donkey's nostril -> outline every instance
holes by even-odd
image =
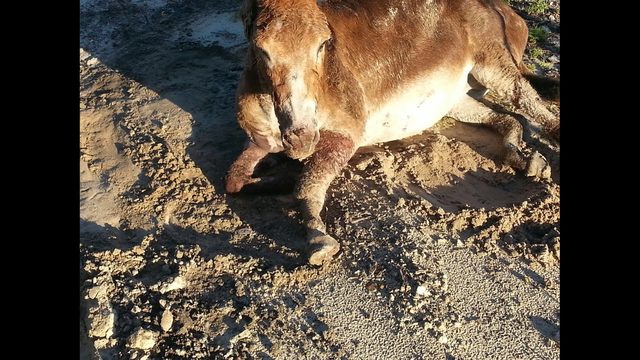
[[[305,136],[307,132],[304,128],[299,128],[301,129],[297,129],[293,130],[293,133],[298,137],[303,137]]]
[[[286,147],[291,148],[299,148],[302,144],[302,143],[299,136],[293,131],[289,132],[288,132],[283,135],[283,143],[284,141]]]
[[[287,148],[291,148],[291,144],[288,135],[283,135],[282,139],[284,147]]]

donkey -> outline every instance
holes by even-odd
[[[539,175],[546,162],[533,161],[523,153],[522,126],[513,115],[494,111],[469,94],[472,82],[492,91],[502,100],[507,101],[534,126],[559,140],[559,120],[546,107],[523,73],[522,59],[528,36],[528,29],[524,20],[500,0],[244,0],[242,15],[249,46],[245,67],[237,92],[237,121],[249,138],[248,145],[231,167],[226,178],[226,192],[235,194],[248,184],[269,187],[275,179],[252,177],[257,164],[271,153],[281,153],[305,163],[296,191],[306,229],[311,264],[320,265],[330,260],[339,250],[340,244],[328,234],[320,215],[329,185],[360,146],[396,140],[418,134],[431,127],[445,116],[467,123],[486,124],[504,136],[505,162],[517,170]]]

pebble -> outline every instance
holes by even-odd
[[[466,219],[462,218],[458,218],[452,222],[452,230],[457,231],[463,230],[463,229],[467,227],[467,223]]]
[[[91,58],[91,59],[87,61],[87,65],[89,66],[93,66],[98,64],[99,62],[100,61],[96,58]]]
[[[114,332],[115,314],[112,307],[109,303],[104,303],[102,304],[98,304],[89,309],[88,321],[87,325],[89,336],[100,338],[108,338],[112,336]]]
[[[156,332],[140,328],[129,337],[129,347],[137,349],[146,350],[153,348],[156,342],[158,335]]]
[[[80,48],[80,61],[83,61],[91,57],[91,54],[84,50],[85,49]]]
[[[165,293],[171,291],[184,288],[187,284],[183,277],[179,276],[177,276],[171,283],[167,284],[160,289],[160,293]]]
[[[236,235],[241,236],[239,237],[249,236],[251,233],[252,232],[250,228],[246,227],[242,228],[241,228],[237,230],[236,231]]]
[[[102,298],[106,296],[107,294],[107,290],[106,286],[102,285],[98,285],[98,286],[93,287],[87,291],[88,298],[93,299]]]
[[[98,339],[94,341],[94,346],[98,349],[104,349],[108,347],[109,345],[109,340],[105,339]]]
[[[169,308],[166,308],[163,313],[160,324],[162,329],[166,332],[167,332],[171,329],[173,322],[173,316]]]

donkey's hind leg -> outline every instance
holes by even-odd
[[[524,154],[522,150],[524,144],[522,140],[523,126],[511,115],[497,112],[469,96],[466,96],[454,106],[454,108],[446,115],[464,123],[481,124],[486,125],[494,129],[503,136],[503,143],[505,147],[505,162],[515,169],[525,171],[526,176],[548,177],[550,170],[546,161],[540,154],[536,153],[529,157]]]
[[[546,133],[559,141],[560,133],[560,120],[548,110],[539,95],[522,74],[507,51],[495,47],[491,47],[478,55],[476,63],[470,74],[481,84],[494,92],[498,98],[513,105],[516,112],[526,117],[533,125],[537,125]]]

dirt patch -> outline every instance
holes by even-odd
[[[234,358],[286,359],[293,358],[559,358],[559,250],[560,242],[558,149],[542,145],[554,168],[550,181],[531,180],[502,165],[498,136],[486,129],[445,120],[434,130],[410,139],[360,150],[329,190],[325,215],[328,231],[341,241],[342,249],[334,262],[320,269],[308,266],[304,254],[304,233],[291,195],[226,197],[222,177],[246,141],[234,118],[234,94],[246,49],[234,1],[125,1],[91,0],[81,1],[80,100],[80,151],[81,357],[90,359],[151,358],[201,359]],[[533,25],[547,24],[553,34],[549,39],[559,38],[559,13],[551,7],[528,21]],[[516,6],[524,10],[532,4],[517,1]],[[294,173],[300,165],[287,163]]]

